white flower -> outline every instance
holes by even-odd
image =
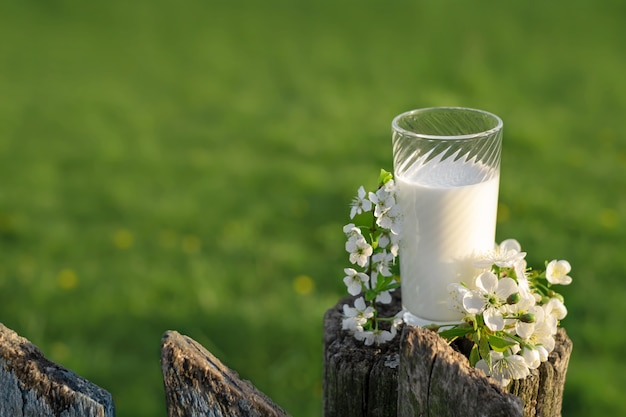
[[[527,262],[523,259],[522,259],[515,263],[514,268],[517,279],[518,287],[520,295],[520,302],[516,305],[518,310],[521,308],[525,308],[536,304],[537,301],[536,294],[531,290],[530,285],[528,278],[526,274],[526,268]],[[538,298],[541,299],[540,295]]]
[[[353,295],[357,295],[361,292],[363,284],[367,285],[368,277],[365,273],[359,272],[352,268],[345,268],[344,272],[346,275],[343,280],[347,288],[349,294]]]
[[[357,340],[363,341],[365,345],[370,345],[375,344],[379,345],[387,342],[393,339],[396,335],[399,327],[403,322],[403,314],[406,312],[402,310],[396,314],[393,319],[390,330],[385,330],[379,329],[368,331],[363,331],[355,332],[354,335]]]
[[[507,304],[507,298],[511,295],[519,291],[517,285],[513,279],[507,277],[500,279],[490,271],[485,271],[476,278],[476,290],[470,290],[464,294],[462,304],[466,311],[471,314],[476,314],[483,313],[484,322],[490,330],[495,331],[502,330],[505,324],[502,310],[498,308]]]
[[[378,240],[378,246],[381,248],[385,248],[389,247],[389,251],[393,254],[394,258],[398,256],[399,242],[400,239],[398,234],[395,233],[390,230],[383,230]],[[395,225],[392,227],[396,227]],[[397,223],[397,217],[396,220]]]
[[[571,267],[568,261],[564,260],[553,260],[549,262],[546,268],[546,279],[552,284],[556,284],[567,285],[572,282],[572,278],[567,275],[571,270]]]
[[[357,214],[361,214],[361,213],[370,211],[372,207],[372,203],[367,197],[365,190],[362,185],[358,190],[358,194],[353,200],[351,204],[350,219],[354,218]]]
[[[503,330],[505,326],[505,320],[502,311],[495,307],[491,307],[486,309],[483,313],[483,317],[485,325],[492,331],[496,331]]]
[[[535,369],[539,367],[542,361],[540,351],[537,349],[526,348],[526,346],[522,351],[521,355],[524,359],[529,369]]]
[[[531,326],[524,326],[518,327],[516,324],[516,332],[524,341],[524,342],[532,345],[538,350],[543,360],[547,360],[547,355],[555,348],[555,341],[554,336],[557,330],[557,320],[552,316],[536,311],[535,319],[535,323],[528,323],[533,325]]]
[[[397,190],[397,188],[393,179],[391,179],[385,183],[383,187],[384,191],[395,198]]]
[[[547,349],[543,346],[541,345],[535,346],[535,348],[539,353],[541,363],[547,361],[549,357],[549,353]]]
[[[379,237],[378,242],[378,247],[383,248],[387,248],[391,241],[390,236],[391,233],[388,231],[383,231]]]
[[[378,189],[376,193],[370,192],[368,197],[371,202],[376,205],[374,213],[378,218],[382,212],[394,206],[396,202],[394,195],[390,193],[383,187]]]
[[[504,388],[508,385],[511,379],[520,379],[524,378],[530,374],[528,366],[526,362],[522,356],[514,354],[505,356],[502,352],[492,351],[490,353],[492,365],[489,367],[484,359],[479,360],[476,364],[476,369],[481,369],[489,376],[497,380]]]
[[[567,310],[563,302],[556,298],[551,298],[547,303],[543,305],[544,310],[546,315],[549,315],[553,317],[557,320],[561,320],[565,318],[567,314]]]
[[[532,313],[531,310],[535,308],[537,300],[535,299],[534,294],[528,289],[528,285],[529,285],[527,280],[519,280],[518,283],[519,297],[519,301],[516,303],[503,306],[504,311],[506,312],[508,316],[519,316],[525,314]],[[509,319],[507,324],[515,324],[516,319]]]
[[[361,230],[357,227],[356,227],[354,223],[349,223],[343,227],[343,231],[345,235],[349,238],[352,238],[356,236],[360,236],[362,235]]]
[[[405,311],[401,310],[394,316],[394,318],[391,324],[391,330],[390,330],[392,335],[395,336],[399,327],[404,321],[403,319]]]
[[[488,268],[495,264],[499,267],[513,268],[515,264],[526,256],[526,252],[521,252],[521,247],[517,241],[513,239],[508,239],[503,241],[500,245],[496,245],[493,250],[483,254],[474,263],[477,268]]]
[[[379,214],[376,221],[377,225],[384,229],[388,229],[395,234],[399,234],[401,227],[401,223],[400,219],[401,211],[399,206],[395,205],[391,207],[386,209]]]
[[[517,240],[513,239],[505,239],[505,240],[501,242],[499,246],[499,250],[504,252],[511,251],[521,253],[521,246]]]
[[[395,257],[392,253],[390,253],[385,250],[377,253],[372,256],[372,260],[375,270],[383,276],[387,277],[392,275],[390,268],[394,261]]]
[[[363,332],[363,325],[367,323],[368,320],[374,316],[374,309],[371,305],[366,307],[365,301],[363,297],[360,297],[354,301],[354,307],[349,307],[349,304],[344,304],[343,309],[344,313],[344,317],[342,321],[342,329],[357,332]]]
[[[395,196],[395,187],[386,187],[389,182],[383,187],[378,189],[376,193],[369,192],[369,199],[375,206],[374,213],[377,225],[384,229],[389,230],[396,234],[399,234],[400,224],[400,216],[401,212],[399,207],[396,203]]]
[[[452,310],[457,311],[461,313],[467,313],[463,305],[463,299],[466,293],[470,290],[463,285],[458,283],[452,283],[447,286],[447,291],[449,295],[448,300],[448,307]]]
[[[367,265],[369,257],[373,254],[373,249],[371,245],[366,241],[364,237],[359,234],[349,238],[345,246],[346,251],[349,252],[349,259],[352,264],[356,264],[355,263],[361,267]]]
[[[515,274],[517,279],[523,279],[523,278],[527,279],[527,263],[525,259],[519,259],[513,266]]]
[[[524,311],[520,311],[521,314],[531,315],[535,319],[531,322],[526,322],[521,320],[517,320],[515,327],[516,334],[520,337],[525,340],[529,339],[533,334],[537,325],[543,323],[545,319],[545,313],[543,308],[535,305],[530,307]]]
[[[396,243],[391,246],[390,251],[394,256],[398,256],[399,246],[400,245]]]
[[[385,343],[388,341],[393,339],[394,335],[390,331],[378,329],[379,330],[366,331],[355,333],[355,337],[357,340],[364,341],[364,344],[367,345],[377,344],[377,345]]]

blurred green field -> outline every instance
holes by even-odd
[[[601,2],[513,2],[405,1],[388,2],[190,1],[82,2],[77,0],[21,1],[0,4],[0,321],[37,344],[46,355],[113,393],[118,416],[166,416],[159,362],[160,336],[170,328],[191,336],[296,416],[321,416],[322,316],[346,292],[341,280],[347,261],[341,227],[348,222],[348,204],[359,185],[373,186],[380,168],[391,169],[390,123],[394,115],[413,108],[448,105],[474,107],[497,113],[505,122],[498,238],[517,237],[536,268],[553,257],[571,261],[575,282],[564,291],[570,314],[563,323],[574,342],[562,413],[567,416],[626,415],[621,389],[626,383],[626,365],[623,360],[626,285],[626,48],[626,4],[617,0]]]

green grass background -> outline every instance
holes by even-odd
[[[395,115],[414,108],[445,105],[474,107],[494,112],[505,121],[498,230],[498,240],[515,236],[529,253],[529,264],[540,268],[546,259],[569,259],[575,282],[564,291],[570,314],[563,323],[574,342],[563,406],[565,416],[626,415],[621,389],[626,385],[625,345],[626,285],[626,76],[626,2],[432,1],[134,1],[22,0],[0,4],[0,321],[38,345],[47,356],[107,389],[114,395],[118,416],[166,416],[159,362],[161,334],[171,328],[193,337],[297,417],[321,415],[322,315],[346,292],[341,280],[347,261],[341,227],[348,222],[348,205],[359,185],[374,186],[380,168],[391,169],[390,121]]]

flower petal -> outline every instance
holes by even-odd
[[[362,286],[361,281],[357,279],[356,280],[354,276],[346,276],[343,280],[347,288],[348,293],[354,296],[359,294],[362,290]]]
[[[481,294],[475,291],[468,291],[463,294],[462,303],[463,307],[468,313],[473,314],[478,314],[483,311],[486,305],[486,301],[485,297]]]
[[[561,320],[567,316],[567,310],[563,302],[556,298],[551,298],[548,303],[544,305],[544,310],[547,314],[551,315],[557,319],[557,320]]]
[[[496,294],[501,300],[506,300],[506,298],[512,294],[519,292],[519,289],[515,281],[511,278],[506,277],[502,278],[498,281],[497,287]]]
[[[497,309],[492,307],[486,309],[483,313],[484,323],[490,330],[494,331],[498,331],[504,329],[504,319],[502,313]]]
[[[533,334],[535,330],[535,323],[526,323],[519,321],[518,321],[515,328],[516,330],[516,334],[520,337],[525,340],[529,339]]]
[[[541,359],[539,351],[536,349],[524,348],[521,355],[524,359],[529,369],[535,369],[539,367],[541,363]]]
[[[389,291],[383,291],[385,292],[381,292],[376,298],[376,301],[383,304],[387,304],[391,303],[392,299],[391,295]]]
[[[499,247],[501,251],[510,251],[521,252],[521,246],[517,240],[513,239],[506,239],[500,243]]]
[[[495,292],[498,287],[498,279],[494,273],[487,271],[479,275],[476,279],[476,286],[481,290],[489,294],[495,293]]]
[[[503,359],[507,361],[509,374],[512,379],[520,379],[524,378],[530,374],[528,366],[525,360],[522,356],[518,355],[511,355]]]

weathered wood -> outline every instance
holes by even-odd
[[[324,319],[324,346],[323,411],[325,417],[374,417],[397,416],[397,369],[399,362],[399,343],[391,343],[375,347],[364,347],[362,342],[357,341],[342,328],[343,305],[348,303],[352,304],[355,297],[344,297],[337,305],[326,312]],[[388,317],[400,311],[399,291],[395,291],[396,302],[392,303],[384,313]]]
[[[401,346],[400,363],[398,379],[398,416],[477,417],[487,416],[494,417],[523,417],[523,404],[519,398],[505,392],[497,385],[489,380],[482,371],[470,367],[467,358],[450,347],[442,338],[432,331],[412,326],[405,326],[399,342]]]
[[[275,404],[265,395],[248,382],[240,379],[237,373],[228,368],[197,342],[174,331],[168,331],[162,337],[161,360],[167,407],[169,417],[195,416],[230,417],[284,417],[288,415],[284,410]]]
[[[555,348],[546,361],[528,377],[520,381],[513,381],[505,390],[485,376],[483,372],[470,367],[466,356],[460,353],[461,346],[451,347],[440,337],[431,331],[410,326],[404,326],[401,335],[388,344],[377,347],[368,347],[357,341],[347,332],[341,330],[343,304],[352,302],[355,297],[346,297],[326,312],[324,320],[324,417],[332,417],[349,415],[353,417],[364,416],[496,416],[560,417],[564,384],[572,343],[563,328],[558,329]],[[393,315],[401,309],[400,291],[396,291],[392,304],[386,307],[385,316]]]
[[[524,417],[561,417],[563,393],[569,360],[574,345],[567,335],[565,329],[559,327],[555,340],[555,349],[551,352],[547,361],[542,363],[538,369],[532,370],[530,376],[522,380],[513,380],[506,390],[521,398],[524,404]]]
[[[70,371],[48,360],[36,346],[10,329],[0,323],[0,416],[10,416],[33,417],[38,416],[83,417],[114,417],[115,413],[112,397],[108,392]]]

